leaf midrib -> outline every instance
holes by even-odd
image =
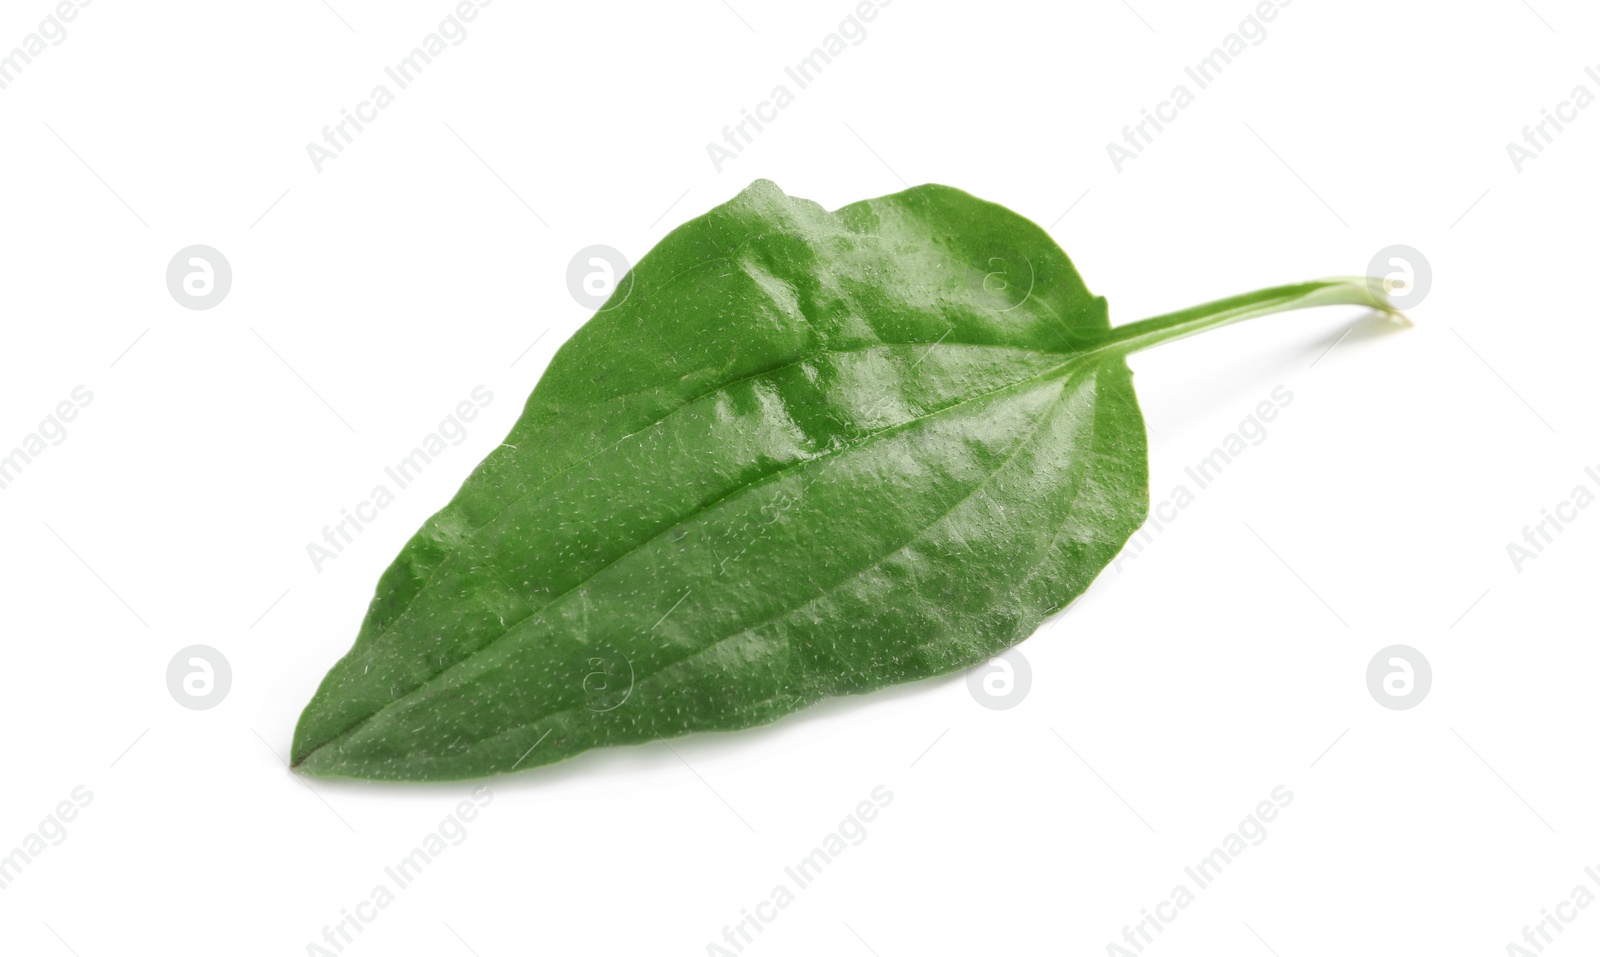
[[[826,597],[852,581],[860,578],[881,565],[895,555],[905,551],[906,549],[919,541],[942,522],[955,514],[955,511],[986,491],[998,476],[1024,451],[1035,441],[1053,416],[1058,412],[1062,402],[1067,395],[1067,391],[1066,387],[1062,387],[1057,396],[1052,398],[1040,412],[1037,419],[1032,427],[1017,438],[1013,447],[1006,455],[994,468],[989,470],[989,474],[985,475],[979,483],[954,503],[934,519],[927,522],[915,531],[915,533],[889,549],[888,549],[867,565],[864,565],[860,568],[855,568],[849,573],[815,594],[807,595],[802,601],[769,616],[756,623],[751,623],[741,627],[737,627],[731,631],[699,647],[692,650],[688,654],[662,665],[653,671],[649,672],[638,679],[638,682],[642,683],[649,682],[665,672],[680,666],[687,661],[692,661],[702,655],[706,655],[710,651],[716,650],[732,640],[755,631],[790,615],[796,611],[801,610],[811,604]],[[512,735],[529,727],[535,723],[544,722],[564,714],[570,714],[570,712],[577,711],[579,706],[574,705],[559,708],[554,711],[545,712],[534,719],[527,720],[503,731],[499,731],[498,735],[494,735],[477,744],[475,747],[481,747],[507,735]],[[397,698],[366,717],[362,723],[375,717],[396,701],[400,701],[413,695],[419,691],[426,690],[426,686],[443,676],[447,672],[460,664],[465,663],[473,656],[469,655],[445,668],[433,677],[412,690]],[[556,597],[537,611],[527,617],[530,618],[540,615],[570,594],[580,587],[595,576],[600,575],[606,568],[610,568],[613,563],[608,563],[605,568],[599,568],[582,583],[572,587]],[[1006,386],[1001,389],[996,389],[981,395],[975,395],[968,400],[956,404],[964,406],[966,402],[977,402],[982,398],[986,398],[1015,386],[1019,386],[1023,382],[1011,382],[1010,386]],[[331,740],[328,744],[332,744],[347,735],[351,735],[361,727],[359,723],[337,737]],[[494,646],[493,645],[510,633],[510,629],[508,629],[478,651],[482,651]],[[1082,490],[1082,472],[1080,472],[1075,483],[1072,498],[1077,498],[1078,491]],[[659,533],[633,549],[630,549],[629,554],[650,543],[662,535]],[[929,418],[933,418],[934,414],[942,413],[942,409],[921,418],[916,421],[924,421]],[[753,488],[761,482],[765,482],[765,476],[762,480],[740,488]],[[1034,381],[1034,379],[1043,378],[1043,376],[1031,376],[1025,381]],[[523,622],[527,618],[523,618],[512,624],[512,627]],[[1052,366],[1058,370],[1068,364],[1063,362],[1061,366]],[[684,520],[693,519],[694,514],[686,515]],[[910,422],[902,422],[901,426],[895,427],[903,427]],[[528,765],[528,767],[538,767],[538,765]],[[816,461],[816,459],[808,459],[808,462],[812,461]],[[676,527],[681,521],[673,524]],[[1066,382],[1062,382],[1062,386],[1066,386]],[[946,408],[954,408],[954,406],[946,406]],[[875,432],[875,436],[883,432]],[[708,503],[707,507],[716,503]],[[698,510],[704,512],[704,507]],[[1091,424],[1091,430],[1093,430],[1093,424]],[[474,651],[474,655],[477,655],[477,651]],[[1054,538],[1050,540],[1053,544]],[[621,558],[617,560],[621,563]]]
[[[605,571],[653,542],[674,528],[728,499],[756,488],[789,471],[853,451],[885,435],[919,424],[949,412],[1049,377],[1115,350],[1113,344],[1101,344],[1068,356],[1064,361],[1030,376],[993,390],[975,395],[881,430],[869,433],[856,442],[781,467],[753,482],[739,486],[679,517],[625,552],[600,567],[529,614],[512,622],[497,636],[433,674],[412,688],[371,711],[339,732],[307,751],[296,765],[302,764],[319,751],[357,732],[366,724],[397,703],[428,690],[429,686],[478,655],[501,642],[518,625],[542,614]],[[740,381],[734,380],[697,396],[670,411],[660,419],[620,438],[607,449],[557,473],[518,497],[485,523],[473,528],[473,533],[485,527],[513,505],[562,475],[591,461],[635,435],[659,424],[689,405]],[[463,538],[430,574],[412,598],[413,603],[443,567],[459,553],[471,536]],[[373,638],[369,647],[393,631],[399,619],[410,607],[410,602],[395,615],[395,623]],[[512,589],[512,595],[526,605],[526,601]],[[769,374],[781,366],[752,375]],[[895,343],[883,345],[917,345],[921,343]],[[1064,354],[1038,350],[1047,354]]]

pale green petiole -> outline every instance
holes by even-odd
[[[1404,322],[1410,323],[1390,300],[1381,279],[1362,277],[1340,277],[1268,288],[1199,305],[1114,328],[1099,345],[1126,354],[1246,319],[1296,309],[1333,305],[1361,305],[1387,314]]]

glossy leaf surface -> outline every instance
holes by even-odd
[[[1132,349],[1239,318],[1304,304],[1385,302],[1363,279],[1282,287],[1111,331],[1104,300],[1090,293],[1061,249],[1033,222],[952,188],[928,185],[830,212],[759,181],[732,201],[676,229],[641,260],[607,305],[558,351],[509,436],[409,543],[381,580],[353,649],[334,666],[300,719],[292,761],[304,773],[384,779],[449,780],[530,768],[593,748],[767,723],[827,696],[857,693],[971,666],[1018,642],[1084,590],[1143,521],[1147,508],[1145,431],[1124,357]]]

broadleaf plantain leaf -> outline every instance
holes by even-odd
[[[302,773],[394,780],[456,780],[549,764],[591,748],[764,724],[823,699],[963,669],[1017,643],[1084,590],[1144,520],[1147,509],[1145,430],[1124,356],[1135,349],[1252,315],[1305,305],[1355,303],[1391,311],[1381,290],[1362,278],[1280,287],[1111,330],[1104,299],[1092,295],[1052,238],[1026,218],[952,188],[929,185],[829,212],[763,181],[674,231],[636,265],[609,302],[557,352],[509,436],[409,543],[382,578],[352,650],[333,667],[300,719],[292,761]]]

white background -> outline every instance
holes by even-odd
[[[1103,953],[1280,784],[1295,795],[1275,823],[1145,949],[1147,954],[1501,954],[1597,866],[1594,564],[1600,509],[1589,509],[1519,572],[1506,549],[1597,467],[1594,269],[1600,106],[1588,108],[1519,173],[1505,149],[1600,66],[1600,12],[1578,0],[1294,3],[1121,174],[1105,151],[1253,9],[1250,1],[896,2],[721,173],[705,150],[854,8],[841,2],[496,3],[321,174],[305,153],[452,9],[446,1],[127,5],[100,0],[0,94],[0,452],[11,449],[80,384],[94,401],[0,496],[5,774],[0,793],[0,855],[19,845],[80,784],[94,800],[0,895],[0,938],[9,954],[304,954],[471,790],[298,780],[283,766],[297,713],[353,636],[380,571],[506,431],[554,349],[586,319],[563,278],[576,250],[603,242],[636,259],[670,229],[764,176],[829,208],[930,180],[961,187],[1046,224],[1121,322],[1284,281],[1364,273],[1377,250],[1403,242],[1427,256],[1434,281],[1409,330],[1387,335],[1351,308],[1259,320],[1135,357],[1158,502],[1280,384],[1294,402],[1178,519],[1023,645],[1032,689],[1013,710],[980,708],[961,675],[824,706],[761,730],[592,755],[490,783],[494,803],[344,951],[357,954],[703,954],[880,784],[895,797],[853,845],[744,949],[747,954]],[[486,414],[336,560],[315,572],[305,550],[479,383],[495,394]],[[1433,663],[1433,691],[1415,710],[1380,709],[1365,687],[1367,661],[1394,642],[1415,646]],[[225,252],[235,276],[229,297],[209,312],[180,308],[163,281],[174,252],[200,242]],[[207,712],[178,707],[164,677],[177,649],[213,645],[232,662],[231,694]],[[0,52],[22,40],[53,7],[45,0],[10,0],[0,14]],[[1547,952],[1581,954],[1600,946],[1600,906],[1581,911]]]

